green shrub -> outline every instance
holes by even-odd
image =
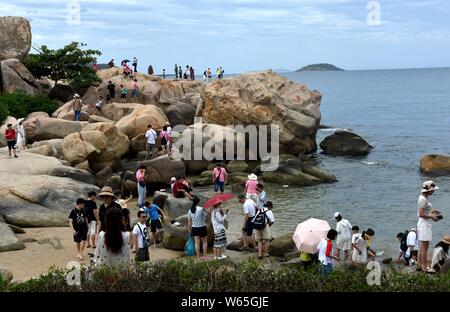
[[[57,102],[49,99],[47,96],[41,95],[31,95],[21,92],[16,92],[12,93],[5,93],[0,96],[0,123],[9,115],[18,118],[24,117],[30,113],[40,111],[42,111],[50,114],[54,112],[59,106]]]
[[[171,261],[162,261],[150,264],[142,264],[131,267],[107,268],[83,268],[81,274],[81,286],[69,286],[65,279],[65,271],[57,269],[53,269],[48,273],[38,278],[29,280],[19,284],[10,284],[6,287],[6,291],[30,292],[72,292],[76,291],[87,292],[159,292],[163,291],[184,292],[328,292],[427,292],[440,291],[449,292],[450,288],[449,275],[439,274],[433,276],[420,273],[404,273],[393,270],[382,271],[381,286],[370,286],[367,282],[367,271],[360,269],[339,268],[327,277],[322,276],[319,272],[318,267],[313,267],[308,270],[297,267],[284,267],[260,264],[254,260],[237,264],[215,261],[196,263],[191,260],[173,260]]]

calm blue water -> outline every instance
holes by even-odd
[[[284,74],[287,78],[306,84],[309,88],[319,90],[323,96],[321,108],[323,125],[351,129],[365,138],[375,147],[367,157],[357,158],[318,156],[320,167],[336,175],[339,181],[333,184],[304,188],[284,188],[274,185],[269,185],[266,191],[276,205],[274,211],[277,221],[272,230],[275,235],[295,230],[297,224],[311,217],[326,219],[333,228],[335,224],[333,217],[334,211],[339,211],[354,225],[359,225],[360,229],[374,228],[375,234],[374,247],[385,251],[385,255],[397,255],[398,245],[395,237],[397,233],[416,226],[417,214],[416,204],[422,182],[432,178],[440,188],[430,199],[434,207],[440,209],[444,216],[444,220],[433,224],[433,245],[445,234],[450,234],[450,175],[438,177],[424,176],[419,170],[419,160],[423,155],[431,153],[443,153],[450,154],[450,69],[415,69],[409,70],[349,71],[343,72],[305,72]],[[234,213],[230,227],[231,233],[237,235],[241,226],[241,208],[234,203],[229,203]],[[331,134],[330,130],[320,130],[317,140],[318,144],[326,136]]]

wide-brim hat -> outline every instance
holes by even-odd
[[[426,193],[440,189],[439,188],[439,187],[435,185],[436,184],[432,181],[427,181],[423,183],[421,193]]]
[[[258,178],[255,174],[251,173],[253,174],[248,175],[248,179],[251,180],[257,180]]]
[[[106,186],[102,188],[100,194],[99,192],[98,197],[106,196],[110,196],[114,198],[118,198],[113,194],[113,191],[111,187]]]
[[[450,245],[450,235],[445,235],[442,240],[443,242]]]
[[[335,218],[337,218],[341,215],[340,212],[335,212],[334,217]]]

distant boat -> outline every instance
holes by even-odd
[[[308,65],[297,70],[296,72],[307,71],[344,71],[344,69],[339,68],[331,64],[325,63],[321,63],[319,64],[314,64]]]

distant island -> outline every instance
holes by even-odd
[[[321,63],[319,64],[314,64],[308,65],[296,71],[296,72],[305,71],[344,71],[344,70],[335,66],[331,64],[325,63]]]

